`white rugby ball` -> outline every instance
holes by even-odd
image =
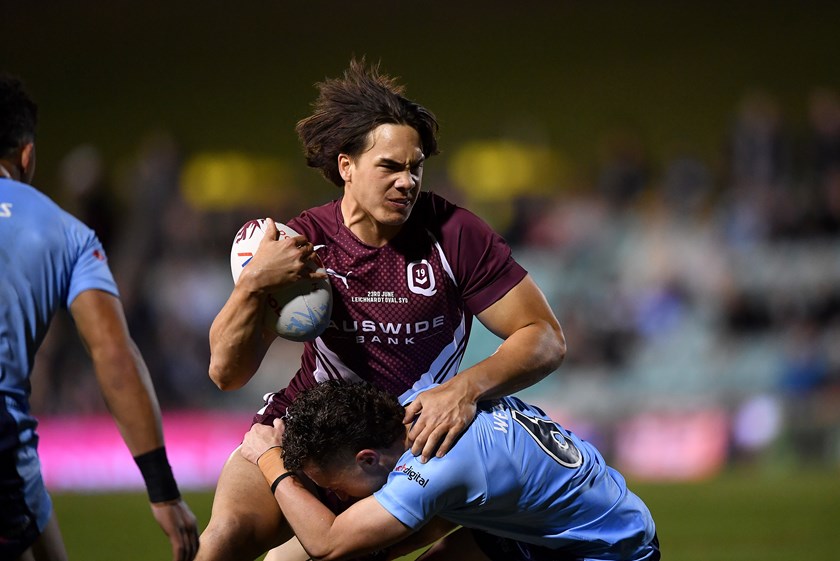
[[[274,330],[283,338],[294,341],[310,341],[316,339],[326,328],[329,323],[332,309],[332,292],[329,280],[326,278],[314,280],[301,280],[274,292],[268,296],[265,323],[267,327]],[[235,236],[231,250],[231,267],[234,283],[237,283],[242,271],[252,259],[265,233],[265,219],[250,220],[243,225]],[[279,239],[294,237],[300,235],[286,225],[275,221],[279,234]],[[311,265],[312,270],[324,270],[320,258],[316,256],[317,266]]]

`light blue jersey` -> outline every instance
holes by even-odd
[[[407,450],[385,484],[374,496],[392,515],[411,528],[417,529],[435,516],[498,536],[562,551],[570,556],[591,559],[641,559],[650,553],[649,544],[655,536],[655,525],[648,509],[641,499],[629,491],[622,476],[607,465],[597,449],[551,421],[542,411],[513,397],[482,404],[474,421],[447,455],[422,464]]]
[[[37,455],[36,421],[31,415],[28,400],[30,393],[30,377],[36,352],[43,341],[51,321],[59,309],[68,307],[82,291],[96,289],[119,295],[100,242],[93,231],[31,186],[9,179],[0,178],[0,400],[0,419],[3,432],[1,441],[11,448],[15,442],[17,449],[1,449],[2,454],[15,454],[16,468],[22,480],[26,500],[32,512],[36,514],[39,529],[43,529],[50,513],[50,502],[42,483]]]

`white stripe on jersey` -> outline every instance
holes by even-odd
[[[355,372],[344,364],[340,357],[327,347],[319,336],[314,343],[316,362],[313,374],[315,380],[319,383],[339,377],[344,380],[355,383],[364,381]]]
[[[434,246],[438,253],[441,260],[442,266],[450,278],[453,282],[453,283],[457,288],[457,282],[443,250],[439,243],[435,237],[430,231],[426,230],[427,233],[434,243]]]
[[[462,314],[460,324],[454,333],[452,342],[447,345],[438,356],[427,371],[421,375],[411,388],[399,396],[400,403],[405,405],[404,400],[422,390],[434,384],[441,384],[453,377],[458,372],[465,349],[465,324],[464,317]]]

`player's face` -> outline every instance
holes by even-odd
[[[412,127],[405,125],[383,124],[370,133],[369,148],[355,158],[342,154],[339,158],[339,168],[345,181],[345,190],[342,210],[347,225],[358,235],[354,226],[371,229],[378,233],[398,231],[408,218],[421,189],[424,157],[418,132]]]
[[[357,463],[353,462],[343,466],[335,466],[328,468],[309,465],[303,470],[306,476],[310,478],[315,484],[322,488],[332,490],[340,500],[345,500],[352,498],[363,498],[371,495],[385,484],[388,474],[366,472],[360,469]]]

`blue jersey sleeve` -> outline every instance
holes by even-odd
[[[84,290],[99,289],[119,297],[118,289],[108,264],[106,254],[100,241],[92,230],[76,219],[68,215],[64,217],[67,223],[66,230],[70,258],[75,259],[75,263],[71,270],[70,282],[65,305],[69,308],[74,299]]]

